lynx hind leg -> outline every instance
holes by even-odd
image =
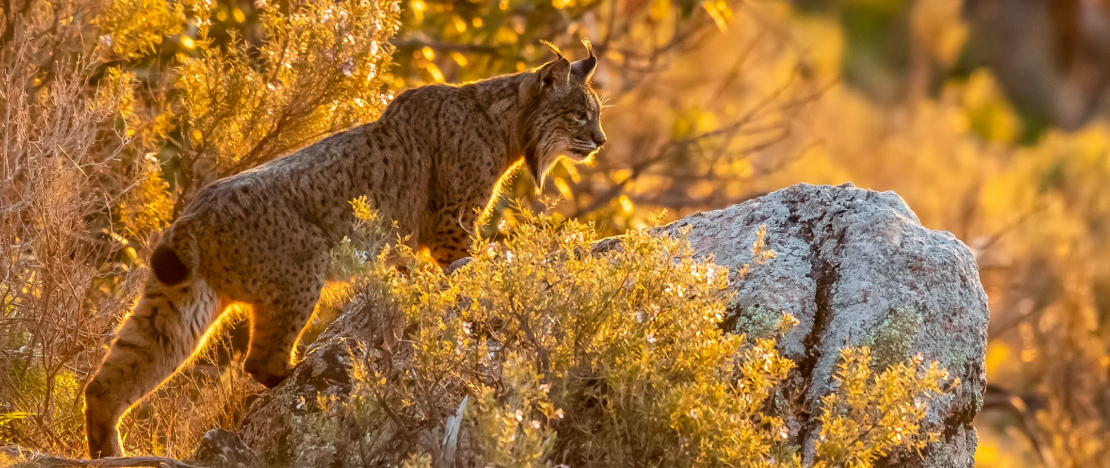
[[[274,288],[281,291],[280,296],[271,298],[265,302],[253,304],[250,345],[244,365],[245,369],[256,381],[271,389],[293,373],[292,356],[293,350],[302,332],[312,315],[324,284],[324,276],[322,268],[317,276],[306,278],[304,283],[286,288]]]
[[[130,407],[147,395],[178,370],[194,352],[207,331],[219,316],[217,294],[202,279],[173,286],[165,286],[151,278],[137,307],[120,325],[103,363],[85,389],[86,421],[87,438],[90,457],[123,456],[122,447],[119,440],[118,425],[120,419]]]
[[[458,259],[468,256],[472,243],[471,234],[464,226],[473,229],[474,221],[476,214],[468,217],[441,221],[433,231],[433,235],[427,236],[427,246],[432,257],[440,267],[445,268]]]

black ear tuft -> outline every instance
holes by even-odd
[[[557,46],[550,42],[545,40],[540,40],[541,43],[551,49],[554,54],[560,59],[564,59],[565,58],[561,51]]]
[[[150,260],[151,268],[157,280],[165,285],[172,286],[184,281],[189,275],[189,267],[183,263],[180,258],[174,250],[163,243],[155,249]]]

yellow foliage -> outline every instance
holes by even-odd
[[[968,26],[961,18],[962,0],[932,0],[914,2],[910,15],[910,26],[915,39],[926,48],[932,59],[942,66],[951,66],[962,51],[969,32]]]
[[[107,8],[97,16],[93,23],[99,30],[99,41],[101,46],[124,59],[133,59],[154,52],[164,37],[182,33],[186,21],[183,2],[177,1],[155,0],[111,0]]]
[[[329,133],[375,119],[384,105],[380,92],[385,83],[390,51],[387,39],[397,28],[395,4],[388,0],[348,0],[340,2],[320,1],[300,3],[286,15],[275,5],[263,5],[260,12],[266,39],[259,48],[262,64],[252,57],[253,52],[232,31],[232,47],[215,46],[208,30],[213,13],[208,3],[200,2],[192,6],[200,19],[195,56],[181,58],[176,86],[181,92],[181,104],[186,112],[185,123],[191,128],[193,164],[210,160],[220,176],[240,171],[307,144]]]
[[[706,0],[701,3],[703,7],[707,11],[720,31],[724,31],[727,29],[728,25],[732,18],[732,11],[728,4],[728,2],[723,0]]]
[[[174,203],[169,190],[169,185],[162,177],[162,170],[156,158],[152,154],[143,160],[142,172],[143,176],[139,183],[125,194],[119,205],[120,217],[133,236],[141,238],[160,231],[167,226],[172,218]]]
[[[943,385],[955,385],[959,382],[949,382],[948,374],[934,362],[920,371],[923,361],[919,356],[909,363],[899,363],[875,375],[871,368],[872,360],[869,348],[843,348],[835,377],[834,392],[822,398],[821,429],[816,448],[819,460],[815,467],[868,467],[880,457],[889,454],[893,447],[906,447],[912,450],[919,450],[929,443],[938,440],[938,434],[919,434],[919,424],[925,419],[929,400],[943,393]]]
[[[991,141],[998,142],[1013,142],[1020,129],[1020,124],[1015,112],[1000,90],[998,84],[987,70],[977,70],[970,77],[963,91],[963,105],[971,130],[977,134]]]

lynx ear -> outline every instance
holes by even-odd
[[[577,83],[585,84],[589,82],[597,65],[597,58],[592,56],[591,57],[575,62],[571,66],[571,78]]]
[[[538,79],[541,88],[545,90],[553,88],[557,86],[563,86],[569,83],[571,65],[568,60],[561,56],[556,60],[548,63],[543,66],[537,71]]]
[[[583,43],[589,53],[589,58],[574,62],[571,66],[571,78],[577,83],[585,84],[589,82],[596,68],[598,62],[593,53],[590,43],[587,38]]]

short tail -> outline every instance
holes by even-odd
[[[196,266],[198,256],[196,251],[194,239],[188,236],[175,235],[172,230],[164,241],[156,247],[150,259],[150,265],[156,279],[161,283],[168,286],[174,286],[190,278]]]

